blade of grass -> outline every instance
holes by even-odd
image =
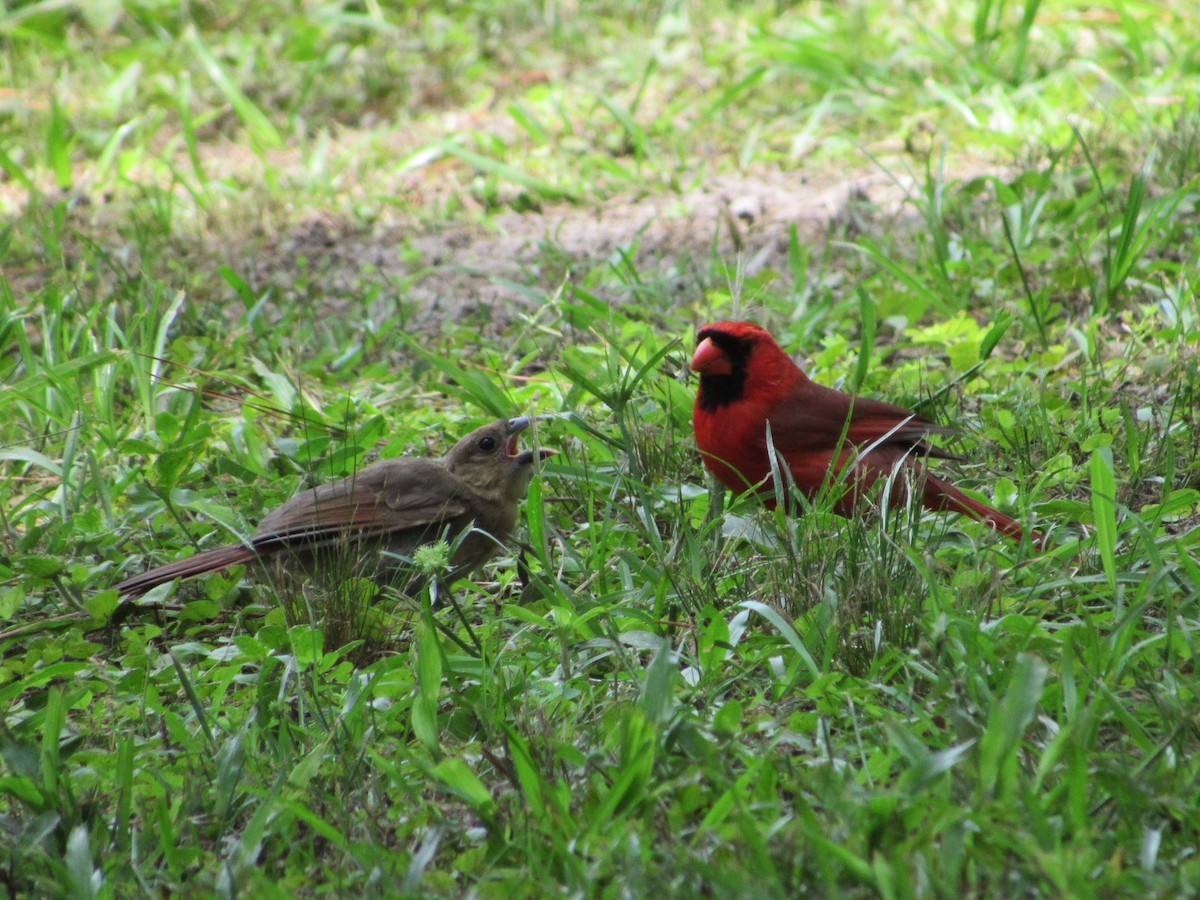
[[[1093,450],[1090,463],[1091,499],[1094,526],[1096,530],[1096,542],[1105,574],[1112,590],[1116,592],[1117,574],[1115,551],[1117,531],[1116,508],[1116,481],[1111,448],[1103,447]]]
[[[515,167],[479,153],[467,149],[451,141],[445,141],[437,145],[437,149],[443,154],[457,158],[483,172],[515,183],[537,194],[547,200],[565,200],[574,202],[580,199],[576,193],[552,184]]]
[[[873,355],[876,329],[876,318],[874,304],[864,288],[860,284],[857,288],[857,294],[859,299],[860,325],[861,333],[858,359],[851,383],[850,393],[857,394],[860,390],[869,371]]]
[[[184,37],[184,41],[200,62],[203,69],[233,109],[235,114],[242,123],[260,156],[265,150],[280,148],[283,144],[282,138],[266,116],[241,90],[218,61],[195,27],[189,27]]]
[[[809,671],[815,681],[821,675],[820,669],[793,626],[775,609],[760,601],[748,600],[737,604],[742,608],[755,612],[767,619],[779,632],[793,649]]]

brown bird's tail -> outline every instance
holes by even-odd
[[[249,563],[261,558],[255,550],[244,546],[228,546],[201,552],[185,559],[154,568],[119,583],[115,588],[124,596],[137,597],[160,585],[178,578],[185,578],[222,569],[232,565]]]
[[[925,487],[924,504],[928,509],[959,512],[979,521],[998,532],[1020,542],[1026,533],[1020,523],[995,509],[968,496],[953,485],[933,475],[928,475]],[[1032,543],[1040,550],[1046,549],[1046,538],[1039,532],[1030,529],[1028,534]]]

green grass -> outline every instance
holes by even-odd
[[[0,889],[14,895],[718,896],[1189,896],[1200,890],[1200,684],[1195,673],[1200,609],[1200,232],[1197,228],[1200,65],[1187,3],[719,3],[516,5],[477,0],[440,7],[376,3],[9,4],[0,20],[0,312]],[[355,585],[332,593],[225,572],[155,594],[153,609],[120,630],[107,627],[122,575],[248,534],[267,511],[307,485],[350,473],[377,455],[438,454],[481,421],[525,411],[574,415],[539,423],[538,440],[559,450],[532,486],[515,550],[474,580],[404,603],[379,598],[362,626]],[[711,490],[692,444],[687,360],[700,322],[737,316],[764,323],[821,383],[850,385],[957,426],[955,483],[1051,534],[1058,547],[1042,555],[966,521],[899,511],[848,523],[822,500],[792,520]],[[744,223],[745,254],[727,251],[729,222],[697,221],[663,241],[639,218],[639,199],[663,199],[666,218],[718,178],[816,184],[879,173],[909,187],[902,212],[858,197],[810,239],[797,227],[763,266],[753,259],[763,233]],[[597,221],[597,210],[635,220],[616,240],[584,252],[544,222]],[[468,263],[463,245],[505,258]]]

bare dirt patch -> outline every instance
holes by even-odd
[[[505,281],[553,287],[570,268],[596,265],[625,253],[638,267],[685,277],[688,265],[714,254],[732,264],[738,259],[747,275],[766,268],[785,269],[791,231],[807,244],[821,242],[834,225],[844,225],[852,232],[861,220],[877,228],[891,220],[914,221],[916,212],[908,201],[918,188],[911,178],[894,178],[879,171],[847,177],[815,176],[779,170],[718,177],[687,193],[612,199],[592,207],[560,203],[535,212],[507,212],[490,219],[487,225],[457,224],[415,232],[411,225],[387,225],[368,232],[355,231],[327,214],[310,217],[275,241],[254,262],[257,276],[283,285],[298,268],[306,268],[332,299],[374,281],[403,286],[408,301],[417,303],[424,311],[451,315],[479,305],[531,305],[529,296],[506,285]],[[954,176],[969,179],[996,171],[977,170]]]
[[[833,231],[845,235],[920,225],[916,206],[909,201],[924,190],[916,177],[902,172],[912,158],[895,156],[897,173],[865,168],[851,174],[768,169],[715,176],[686,191],[615,197],[594,205],[557,203],[526,212],[475,213],[445,224],[430,224],[428,213],[403,212],[443,206],[452,195],[469,208],[463,164],[447,160],[403,173],[377,171],[366,164],[345,176],[346,193],[337,210],[308,207],[302,190],[295,205],[256,201],[252,190],[238,197],[217,220],[175,233],[174,260],[194,273],[230,266],[259,298],[269,291],[274,302],[304,302],[320,314],[338,315],[368,298],[382,316],[399,302],[407,307],[415,322],[462,317],[482,307],[495,315],[536,306],[538,293],[556,290],[568,274],[627,257],[640,274],[672,280],[672,290],[686,291],[708,281],[714,258],[749,275],[768,268],[786,272],[791,233],[803,244],[818,245]],[[120,233],[129,229],[131,201],[90,195],[85,188],[70,195],[70,217],[75,233],[138,265],[137,250]],[[252,185],[258,161],[240,149],[223,146],[205,149],[214,155],[210,165]],[[403,200],[372,226],[360,224],[347,210],[354,202],[395,196]],[[999,167],[969,163],[944,176],[948,182],[1004,173]],[[45,273],[43,266],[7,273],[26,292],[35,293]],[[294,154],[282,153],[273,162],[281,182],[301,177]],[[240,306],[232,288],[212,278],[205,285]],[[50,192],[34,202],[48,204],[58,196]],[[8,196],[5,209],[16,208],[18,199]],[[67,259],[80,255],[65,247]]]

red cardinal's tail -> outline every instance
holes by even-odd
[[[959,512],[979,521],[998,532],[1020,542],[1026,533],[1020,523],[995,509],[968,496],[953,485],[935,476],[928,475],[925,487],[924,504],[928,509]],[[1032,530],[1028,532],[1031,542],[1040,550],[1046,549],[1046,539],[1041,533]]]
[[[259,556],[253,549],[243,546],[228,546],[205,551],[188,558],[154,568],[125,580],[115,587],[123,596],[138,597],[157,586],[179,578],[185,578],[222,569],[232,565],[249,563],[258,560]]]

